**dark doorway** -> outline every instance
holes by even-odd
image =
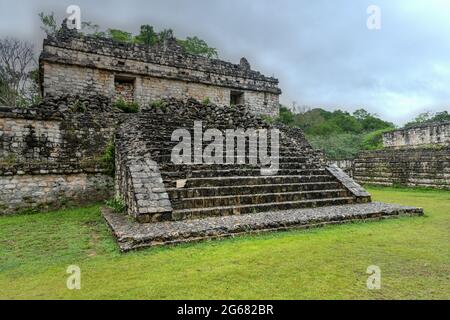
[[[230,98],[230,105],[243,105],[244,103],[244,94],[243,92],[235,91],[231,91]]]

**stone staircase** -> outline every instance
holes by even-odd
[[[279,171],[272,175],[263,175],[261,170],[266,168],[259,162],[250,162],[247,146],[245,159],[236,157],[236,147],[233,160],[248,160],[242,164],[235,162],[228,164],[176,164],[171,161],[172,149],[180,143],[171,141],[173,130],[183,129],[194,138],[194,122],[202,121],[204,133],[207,128],[215,128],[220,130],[241,128],[270,129],[276,128],[249,114],[244,107],[230,107],[204,106],[194,101],[183,102],[170,100],[160,108],[151,108],[131,117],[124,117],[116,136],[116,193],[124,199],[127,206],[127,214],[136,220],[132,222],[126,215],[114,212],[109,208],[103,208],[102,213],[118,242],[120,248],[123,252],[140,248],[222,238],[244,234],[299,228],[307,228],[358,221],[369,221],[402,216],[423,215],[423,209],[372,202],[369,194],[336,166],[326,166],[321,153],[313,150],[306,140],[301,130],[280,126],[275,127],[280,130],[279,151]],[[195,155],[192,147],[190,155]]]
[[[228,111],[232,114],[220,115],[221,119],[207,117],[211,114],[217,114],[217,107],[207,107],[195,104],[190,106],[188,112],[180,112],[184,107],[176,105],[169,110],[148,110],[133,121],[133,129],[140,129],[137,135],[145,143],[138,148],[145,150],[145,154],[158,164],[159,172],[171,205],[171,213],[156,218],[139,219],[144,222],[152,222],[164,220],[175,220],[198,219],[207,217],[235,215],[290,209],[307,208],[370,202],[370,196],[358,196],[348,188],[334,175],[325,166],[320,153],[312,149],[299,130],[294,135],[280,129],[279,158],[279,169],[276,175],[266,176],[261,174],[262,164],[249,165],[249,156],[245,156],[246,164],[174,164],[171,160],[172,149],[180,142],[171,142],[171,136],[175,129],[183,129],[190,133],[193,141],[194,133],[194,121],[203,121],[203,133],[209,128],[215,128],[221,130],[252,127],[259,128],[272,128],[260,120],[250,115],[243,109]],[[234,155],[234,163],[238,162]],[[248,141],[246,149],[248,155]],[[202,113],[205,108],[208,112]],[[195,154],[192,148],[191,155]]]

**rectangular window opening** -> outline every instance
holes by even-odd
[[[230,96],[230,105],[244,105],[244,94],[243,92],[235,91],[231,91]]]
[[[135,82],[136,79],[134,77],[124,76],[115,76],[114,82],[115,86],[115,100],[123,99],[125,101],[129,102],[133,102],[134,100]]]

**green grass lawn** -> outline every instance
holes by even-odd
[[[411,190],[388,188],[369,188],[374,200],[425,207],[426,217],[392,219],[379,222],[359,223],[308,230],[283,232],[171,247],[144,250],[121,255],[99,212],[99,206],[41,214],[0,218],[0,299],[235,299],[450,299],[450,191]],[[78,265],[81,269],[82,290],[72,292],[66,288],[66,270],[69,265]],[[382,286],[381,290],[368,290],[366,268],[374,264],[381,268]]]

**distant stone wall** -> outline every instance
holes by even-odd
[[[134,87],[126,93],[132,92],[134,100],[142,105],[146,105],[155,100],[172,97],[180,99],[194,98],[200,101],[208,97],[212,103],[230,106],[232,94],[240,95],[240,104],[248,105],[254,113],[274,116],[278,115],[280,90],[277,79],[266,77],[258,72],[251,70],[246,59],[238,65],[218,60],[187,54],[172,39],[163,46],[155,46],[151,47],[114,42],[110,39],[86,36],[67,30],[63,30],[55,37],[50,37],[44,41],[44,47],[40,59],[40,68],[43,75],[42,90],[44,95],[73,94],[100,94],[113,98],[123,94],[123,90],[117,93],[117,88]]]
[[[437,147],[433,148],[417,148],[397,149],[391,148],[375,151],[368,151],[360,153],[355,161],[354,168],[354,179],[360,183],[383,185],[393,185],[410,186],[429,187],[445,189],[450,189],[450,147]]]
[[[402,129],[385,133],[383,135],[383,143],[384,147],[393,147],[397,148],[402,147],[419,147],[427,145],[450,145],[450,122],[427,124],[415,127]]]
[[[101,158],[107,145],[112,138],[116,120],[113,113],[98,113],[92,112],[63,114],[52,109],[14,109],[2,107],[0,111],[0,215],[14,213],[35,208],[41,210],[62,207],[71,202],[83,203],[105,199],[112,195],[113,185],[112,177],[107,176]]]

